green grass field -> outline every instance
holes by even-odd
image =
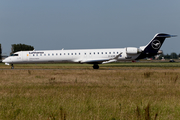
[[[84,64],[29,64],[15,65],[15,69],[11,71],[10,66],[6,66],[0,63],[0,119],[5,120],[19,120],[23,119],[30,120],[89,120],[131,120],[148,120],[153,119],[162,120],[167,119],[180,120],[180,63],[142,63],[116,63],[101,65],[99,70],[93,70],[92,65]]]

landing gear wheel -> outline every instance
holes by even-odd
[[[93,69],[99,69],[99,68],[98,64],[94,64],[93,67]]]
[[[14,69],[14,67],[12,63],[11,65],[11,69]]]

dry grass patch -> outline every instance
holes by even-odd
[[[66,119],[70,120],[99,119],[99,120],[110,119],[114,120],[119,119],[179,119],[180,101],[180,87],[179,89],[180,82],[179,78],[180,68],[154,68],[124,67],[123,69],[117,70],[98,70],[78,69],[76,70],[72,69],[68,70],[50,69],[43,70],[41,69],[37,70],[33,69],[21,70],[0,70],[0,119],[50,119]]]

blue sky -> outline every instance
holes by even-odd
[[[63,49],[106,48],[138,47],[145,45],[153,38],[156,33],[167,33],[179,35],[179,37],[167,39],[166,40],[161,48],[165,54],[173,52],[180,53],[180,42],[179,38],[180,34],[180,0],[153,0],[149,1],[141,0],[131,1],[123,0],[53,0],[32,0],[28,1],[20,0],[0,0],[0,42],[2,46],[2,52],[9,55],[11,48],[11,44],[18,44],[20,43],[34,46],[36,50],[48,50]]]

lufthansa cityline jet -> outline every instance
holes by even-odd
[[[52,50],[24,51],[20,51],[13,54],[13,55],[6,58],[1,62],[3,62],[7,65],[11,65],[12,70],[14,68],[13,64],[18,64],[37,63],[55,63],[66,62],[79,63],[84,64],[82,63],[93,64],[93,69],[99,69],[99,65],[97,64],[102,64],[114,62],[119,61],[135,60],[142,59],[147,57],[151,57],[158,54],[158,52],[163,43],[165,39],[170,37],[174,37],[177,35],[172,35],[161,33],[157,33],[154,37],[146,46],[142,46],[138,48],[134,47],[119,48],[107,49],[85,49],[65,50]]]

